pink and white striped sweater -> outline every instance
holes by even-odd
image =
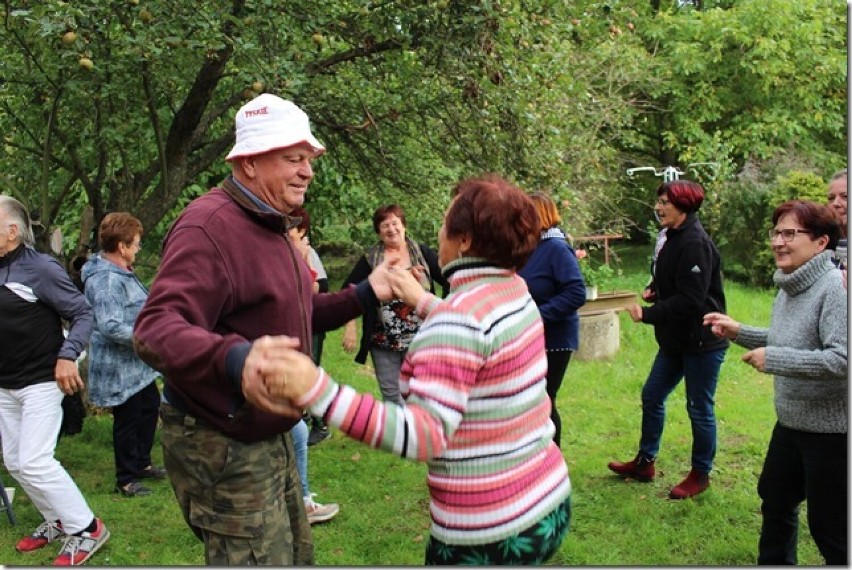
[[[401,371],[400,383],[406,407],[381,402],[346,385],[338,385],[323,370],[315,387],[298,403],[355,439],[406,458],[427,462],[433,537],[447,544],[474,545],[499,541],[532,526],[569,497],[571,489],[566,462],[552,439],[554,427],[549,418],[550,403],[545,390],[546,361],[542,320],[524,282],[515,272],[487,265],[483,260],[465,258],[451,262],[446,268],[452,291],[444,301],[428,294],[415,309],[424,321],[411,346]]]

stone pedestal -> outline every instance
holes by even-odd
[[[620,324],[617,312],[613,310],[605,310],[581,314],[579,321],[579,349],[572,357],[583,361],[607,359],[615,355],[620,347]]]

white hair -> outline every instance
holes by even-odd
[[[0,209],[6,216],[7,225],[14,224],[18,227],[19,241],[31,247],[35,247],[35,239],[29,214],[26,208],[21,202],[14,198],[6,195],[0,195]]]

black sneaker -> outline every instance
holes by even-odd
[[[141,471],[138,475],[140,478],[155,479],[164,479],[168,473],[165,468],[158,467],[154,465],[151,465]]]
[[[123,486],[117,484],[115,487],[115,491],[126,497],[132,497],[147,496],[151,495],[151,490],[148,488],[142,485],[137,481],[133,481]]]
[[[312,428],[309,434],[308,439],[308,446],[312,446],[321,442],[326,439],[330,437],[331,435],[328,429],[320,429]]]

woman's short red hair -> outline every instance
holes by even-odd
[[[449,208],[444,221],[445,232],[448,237],[456,237],[466,234],[471,237],[471,254],[486,259],[498,267],[517,269],[523,266],[540,240],[539,217],[534,204],[525,192],[496,175],[487,175],[482,177],[463,180],[453,190],[454,199]]]
[[[688,214],[697,211],[703,202],[705,194],[702,186],[696,182],[685,180],[676,180],[663,183],[657,190],[657,195],[660,196],[666,194],[670,202],[679,210]]]

